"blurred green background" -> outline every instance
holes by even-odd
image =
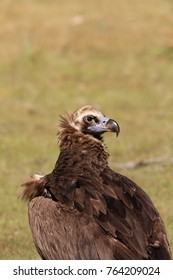
[[[0,0],[0,108],[0,218],[0,259],[39,259],[33,243],[28,224],[27,213],[27,205],[18,198],[20,191],[20,184],[26,180],[33,173],[45,174],[51,171],[59,153],[56,136],[57,126],[59,115],[89,104],[98,108],[106,115],[117,120],[121,127],[121,133],[118,139],[111,135],[106,135],[105,139],[110,155],[110,164],[116,171],[116,164],[129,161],[136,161],[158,157],[172,157],[173,139],[173,131],[172,127],[173,113],[173,2],[169,0],[123,0],[90,0],[84,1],[58,0]],[[173,248],[173,204],[172,165],[150,165],[143,168],[128,170],[117,170],[135,180],[151,197],[163,217],[171,245]]]

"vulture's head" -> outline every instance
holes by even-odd
[[[79,109],[69,116],[68,120],[63,117],[62,118],[60,128],[62,129],[67,128],[67,126],[72,128],[77,131],[81,132],[81,133],[90,135],[99,140],[103,139],[102,138],[102,134],[106,132],[111,132],[116,133],[117,137],[120,131],[120,128],[118,124],[115,120],[108,118],[100,112],[91,106],[85,106]]]

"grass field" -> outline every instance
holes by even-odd
[[[30,174],[37,173],[47,173],[51,171],[59,153],[56,136],[57,124],[60,113],[71,112],[81,106],[89,104],[97,107],[107,115],[117,120],[121,127],[121,133],[118,139],[111,135],[106,135],[105,139],[110,153],[110,163],[115,169],[116,163],[160,157],[172,157],[173,145],[173,131],[172,127],[173,113],[173,19],[172,15],[173,5],[171,0],[148,0],[144,1],[134,0],[130,1],[112,0],[65,1],[45,0],[0,0],[0,35],[1,39],[0,48],[1,59],[0,66],[0,159],[0,259],[40,259],[33,244],[27,218],[27,205],[19,200],[20,184],[25,181]],[[169,165],[162,166],[152,165],[144,168],[129,170],[121,170],[121,172],[136,181],[151,197],[164,219],[170,243],[173,249],[173,167]]]

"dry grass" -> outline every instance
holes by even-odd
[[[63,1],[15,0],[0,0],[0,34],[1,38],[0,51],[1,55],[0,74],[0,101],[1,107],[0,130],[1,137],[0,154],[1,158],[0,167],[1,171],[0,176],[1,181],[0,194],[1,199],[0,208],[0,259],[39,259],[34,247],[27,222],[27,207],[17,198],[21,184],[30,173],[46,173],[51,170],[58,155],[58,149],[56,145],[56,125],[59,114],[70,111],[87,104],[91,104],[102,110],[107,115],[117,119],[121,126],[121,134],[118,140],[111,135],[106,135],[106,141],[111,155],[110,159],[111,163],[162,156],[172,157],[173,132],[172,127],[173,82],[172,78],[173,64],[172,60],[173,56],[172,1],[155,0],[139,1],[104,0],[72,1]],[[173,248],[172,170],[171,166],[160,167],[153,166],[141,169],[122,171],[141,185],[150,195],[161,213],[166,224],[169,239]]]

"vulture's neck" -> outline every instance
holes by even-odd
[[[71,154],[77,154],[81,156],[81,163],[83,162],[84,163],[86,159],[90,158],[90,161],[99,163],[100,166],[107,165],[107,160],[109,155],[105,148],[103,141],[99,140],[91,135],[81,133],[83,132],[78,131],[71,126],[70,125],[60,130],[60,131],[58,135],[59,140],[60,152],[65,152]]]

